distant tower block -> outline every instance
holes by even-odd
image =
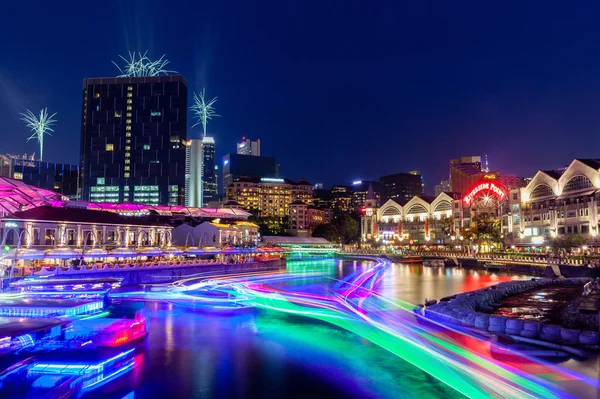
[[[242,137],[242,141],[237,144],[237,154],[243,155],[260,156],[260,139],[253,141],[245,137]]]

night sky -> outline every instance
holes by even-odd
[[[448,159],[465,155],[489,155],[490,167],[506,174],[533,175],[537,169],[558,168],[575,157],[600,157],[600,2],[578,2],[577,9],[564,2],[465,2],[392,1],[388,3],[368,1],[265,1],[258,5],[245,1],[104,1],[11,1],[2,3],[0,30],[0,153],[38,152],[35,142],[24,143],[29,133],[19,119],[19,112],[47,107],[58,116],[55,136],[46,138],[45,159],[76,164],[79,158],[82,78],[115,76],[117,71],[111,61],[128,51],[147,51],[155,59],[166,52],[171,68],[185,75],[191,92],[206,87],[208,96],[218,96],[217,111],[223,117],[214,119],[208,130],[215,135],[219,157],[234,150],[241,135],[261,139],[263,155],[277,156],[283,176],[331,185],[416,169],[423,171],[428,191],[448,173]]]

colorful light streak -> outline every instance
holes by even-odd
[[[224,276],[196,282],[192,278],[172,286],[173,290],[164,294],[176,301],[189,289],[212,289],[229,293],[223,301],[241,301],[260,308],[323,320],[349,331],[378,345],[465,395],[474,398],[494,396],[517,398],[565,398],[570,396],[557,386],[556,381],[575,380],[596,386],[595,380],[565,370],[557,366],[516,353],[511,362],[499,361],[491,357],[490,343],[437,323],[423,320],[415,313],[416,307],[410,303],[381,296],[374,290],[391,263],[385,260],[378,259],[373,267],[358,271],[341,280],[336,280],[332,290],[322,295],[311,293],[286,291],[272,285],[289,279],[285,275],[271,274],[249,274],[245,276]],[[292,279],[299,277],[291,274]]]

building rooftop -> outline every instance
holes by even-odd
[[[332,246],[335,245],[324,238],[318,237],[307,237],[309,238],[301,237],[294,237],[272,236],[263,236],[263,242],[268,244],[285,246],[286,245],[328,245]]]
[[[131,84],[162,82],[177,82],[182,81],[187,87],[187,80],[180,74],[173,74],[169,75],[152,76],[134,77],[113,77],[91,78],[84,78],[83,83],[83,88],[85,89],[87,85],[94,84],[122,84],[133,83]]]
[[[5,213],[9,214],[31,208],[62,200],[62,196],[58,193],[28,185],[18,180],[0,177],[0,214]]]
[[[600,160],[598,159],[584,159],[576,158],[576,160],[577,160],[592,168],[596,170],[599,170],[600,168]]]
[[[452,167],[453,169],[458,170],[465,174],[474,175],[482,173],[481,166],[477,163],[462,163],[458,164],[453,164]]]
[[[311,186],[313,185],[304,179],[297,182],[287,178],[281,178],[259,177],[241,177],[237,179],[232,183],[244,182],[251,183],[259,184],[257,183],[268,184],[279,184],[300,185],[304,185]]]
[[[541,170],[541,172],[545,173],[545,174],[554,179],[557,180],[560,178],[561,174],[561,173],[558,172],[553,170]]]

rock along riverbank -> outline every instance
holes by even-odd
[[[570,285],[577,284],[582,286],[592,279],[586,278],[551,279],[546,278],[534,279],[528,280],[504,282],[487,288],[460,294],[443,299],[436,303],[430,302],[424,311],[426,317],[445,323],[465,326],[495,334],[503,334],[559,344],[575,346],[597,347],[600,343],[600,335],[598,331],[570,329],[557,325],[534,321],[489,314],[497,305],[500,300],[505,297],[522,293],[529,290],[555,285]]]

